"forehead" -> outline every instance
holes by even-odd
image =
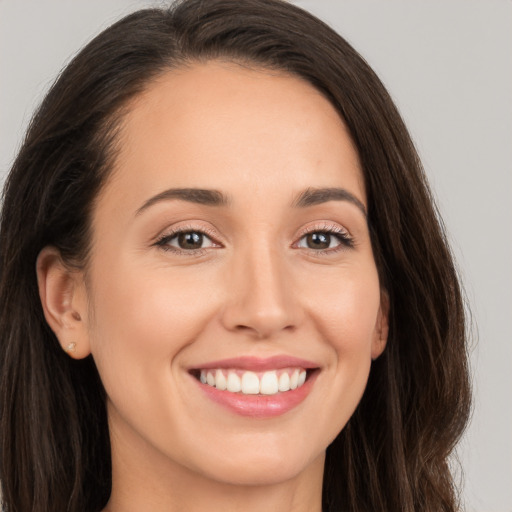
[[[116,183],[116,190],[125,185],[141,197],[155,194],[167,187],[200,187],[226,190],[238,186],[252,189],[324,187],[346,185],[366,204],[363,180],[357,153],[342,119],[328,100],[314,87],[298,77],[278,71],[248,68],[234,63],[214,61],[171,70],[162,75],[132,102],[123,121],[120,137],[120,151],[115,162],[112,183]]]

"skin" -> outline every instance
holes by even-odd
[[[308,188],[344,188],[366,208],[366,198],[359,160],[344,124],[330,103],[314,87],[293,76],[221,62],[208,62],[168,72],[155,81],[132,104],[124,122],[114,172],[100,194],[92,217],[93,241],[90,261],[85,272],[69,271],[54,248],[44,248],[37,263],[40,293],[47,320],[64,348],[75,341],[74,358],[93,355],[106,390],[112,442],[113,488],[107,511],[269,511],[320,511],[325,450],[353,414],[365,388],[372,361],[384,351],[387,335],[387,299],[379,284],[365,214],[354,201],[341,199],[299,208],[293,201]],[[239,416],[206,398],[188,370],[212,361],[244,355],[267,357],[284,354],[314,361],[320,369],[309,395],[298,407],[272,419]],[[216,189],[229,198],[227,205],[207,205],[171,198],[149,201],[170,188]],[[177,250],[176,229],[207,232],[201,250]],[[350,243],[330,234],[330,248],[323,251],[309,247],[305,233],[335,230],[350,239]],[[166,249],[155,242],[168,234]]]

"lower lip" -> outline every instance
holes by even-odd
[[[205,393],[208,398],[226,408],[239,415],[257,418],[269,418],[281,415],[291,410],[304,401],[310,392],[318,374],[318,371],[314,371],[308,377],[304,384],[296,389],[271,395],[248,395],[219,390],[212,386],[202,383],[194,378],[201,390]]]

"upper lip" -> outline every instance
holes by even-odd
[[[311,361],[287,355],[277,355],[271,357],[263,358],[251,356],[243,356],[208,362],[195,367],[191,369],[212,369],[231,368],[249,371],[262,371],[294,367],[299,367],[305,369],[314,369],[319,367],[319,365]]]

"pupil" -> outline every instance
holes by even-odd
[[[324,249],[329,248],[330,242],[330,235],[323,233],[312,233],[307,235],[307,244],[309,248],[316,249]]]
[[[196,249],[201,248],[203,241],[203,236],[201,233],[193,232],[189,232],[185,233],[180,233],[178,236],[178,243],[181,249]]]

